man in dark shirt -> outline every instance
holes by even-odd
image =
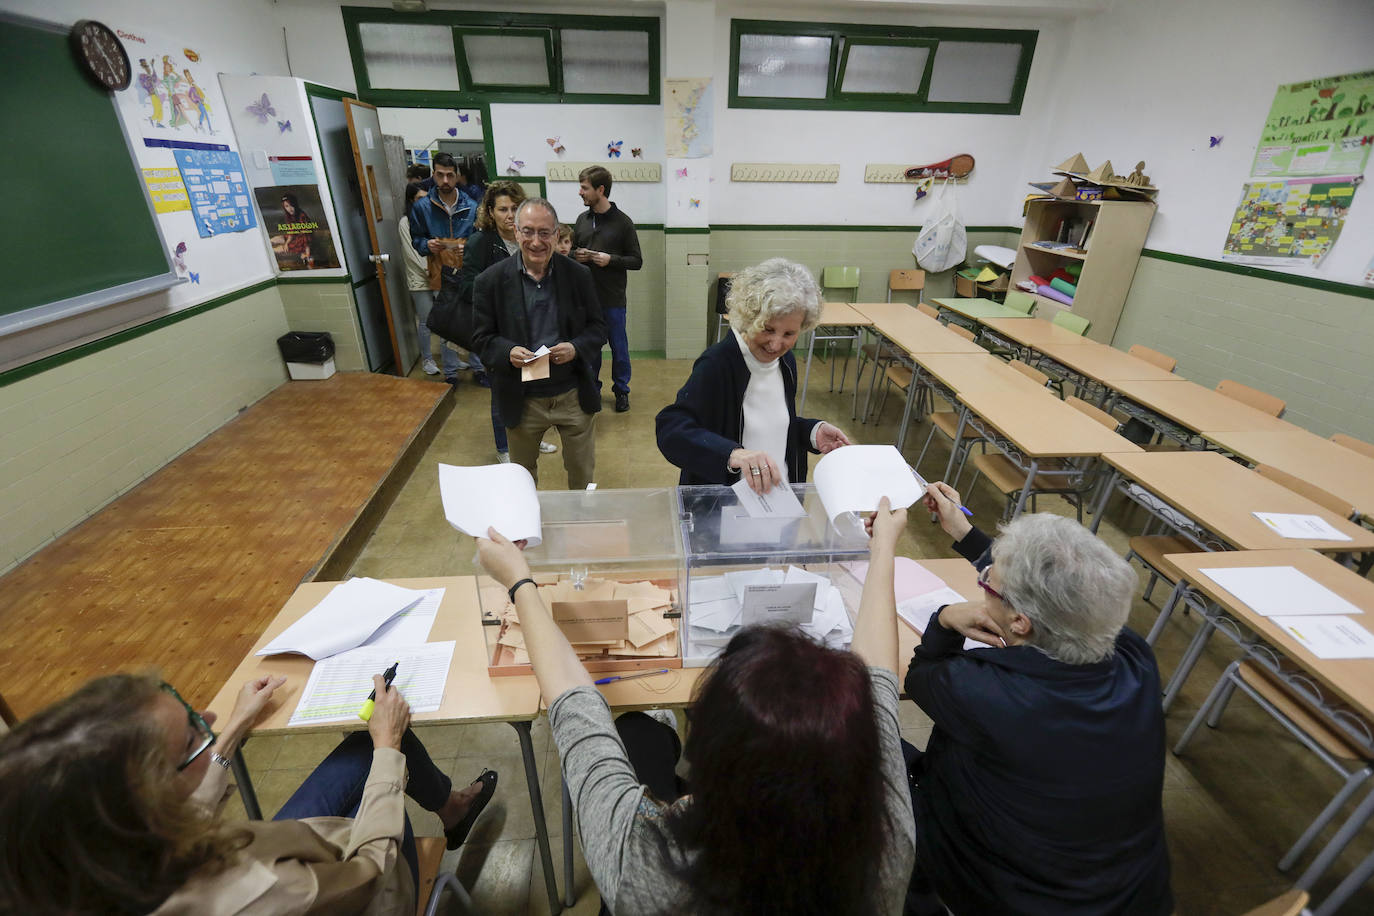
[[[610,201],[612,175],[602,166],[589,166],[579,174],[579,195],[589,209],[577,218],[574,231],[572,258],[589,266],[607,325],[612,357],[612,385],[617,413],[628,411],[631,369],[626,328],[626,298],[627,270],[640,270],[643,261],[633,221]],[[601,359],[598,354],[593,370],[599,391]]]
[[[551,425],[559,430],[570,489],[583,489],[595,480],[594,417],[601,407],[592,367],[606,339],[605,324],[589,269],[555,252],[558,224],[557,213],[547,199],[526,199],[517,213],[515,230],[520,252],[493,265],[477,278],[474,288],[473,343],[488,369],[500,418],[507,431],[511,460],[524,466],[536,480],[540,440]],[[535,361],[535,353],[545,346],[549,352]]]

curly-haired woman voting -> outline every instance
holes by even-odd
[[[482,565],[512,591],[531,662],[546,701],[589,870],[608,908],[618,916],[818,914],[900,914],[914,855],[911,803],[896,714],[896,622],[893,584],[894,544],[905,523],[905,510],[890,511],[884,501],[873,527],[870,573],[855,625],[852,651],[832,651],[791,628],[748,626],[735,636],[697,685],[685,757],[691,766],[689,795],[673,776],[679,748],[676,730],[637,711],[613,721],[610,709],[528,579],[528,567],[519,549],[494,532],[478,542]]]
[[[741,474],[758,492],[767,492],[779,482],[801,483],[806,479],[808,452],[824,453],[851,443],[842,431],[828,422],[796,416],[797,366],[791,351],[801,334],[814,328],[821,319],[821,291],[809,271],[799,264],[776,257],[734,275],[727,302],[732,333],[703,352],[674,402],[656,416],[658,448],[667,460],[681,469],[680,484],[733,483]]]
[[[1138,578],[1122,558],[1075,520],[1048,514],[1023,515],[1005,526],[994,542],[961,514],[959,494],[943,483],[931,485],[925,498],[959,553],[979,567],[981,599],[943,607],[931,617],[906,675],[906,692],[935,722],[927,749],[913,768],[918,853],[914,889],[927,880],[942,903],[959,916],[985,913],[1160,916],[1173,910],[1162,807],[1165,736],[1158,670],[1150,647],[1125,625]],[[991,646],[965,650],[965,637]]]
[[[245,685],[222,732],[213,731],[214,713],[198,713],[170,686],[149,675],[119,674],[100,678],[21,723],[0,740],[0,912],[34,914],[154,914],[160,916],[254,913],[409,915],[416,911],[416,851],[404,805],[405,793],[441,817],[452,849],[460,844],[495,789],[496,774],[487,770],[468,788],[456,792],[409,728],[410,708],[397,689],[376,676],[375,707],[366,731],[351,732],[305,781],[272,822],[219,823],[218,810],[228,787],[228,761],[284,679],[260,678]]]

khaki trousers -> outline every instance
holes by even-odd
[[[525,467],[538,483],[537,461],[539,456],[539,445],[546,431],[552,426],[559,431],[563,461],[568,475],[569,489],[581,490],[594,481],[595,463],[595,414],[584,413],[579,404],[578,391],[574,389],[552,398],[525,397],[522,419],[517,427],[507,427],[510,460]]]

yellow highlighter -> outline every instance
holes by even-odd
[[[370,721],[375,707],[376,692],[374,688],[360,709],[358,715],[360,719],[366,722]],[[399,660],[383,672],[384,685],[389,688],[394,681],[398,668]]]

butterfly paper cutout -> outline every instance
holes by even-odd
[[[508,173],[518,175],[525,166],[525,162],[510,156],[509,160]]]
[[[561,154],[566,151],[565,147],[561,142],[561,137],[554,137],[552,138],[546,138],[546,141],[553,150],[555,154]]]
[[[621,151],[623,140],[618,140],[607,143],[608,158],[620,158],[622,154]]]
[[[179,256],[183,255],[188,249],[188,247],[184,241],[180,241],[174,250],[174,255]]]
[[[267,94],[263,93],[260,101],[251,103],[247,106],[246,110],[257,118],[259,124],[264,124],[268,123],[270,117],[275,117],[276,112],[269,99]]]
[[[460,123],[468,123],[470,119],[470,114],[459,113],[458,116]]]
[[[191,282],[198,285],[200,282],[200,274],[193,272],[188,272]]]
[[[1210,136],[1209,139],[1210,143],[1208,148],[1214,148],[1220,145],[1220,144],[1224,138],[1223,136]]]
[[[642,158],[642,154],[643,152],[642,148],[632,148],[631,153],[634,158]]]
[[[676,174],[678,178],[684,178],[688,177],[688,168],[684,167],[676,169]]]
[[[291,120],[281,121],[280,120],[276,122],[279,129],[279,133],[283,133],[293,130]]]
[[[699,208],[701,203],[700,199],[693,198],[689,198],[689,208]]]
[[[451,137],[456,137],[457,132],[457,128],[448,128],[446,132]]]

